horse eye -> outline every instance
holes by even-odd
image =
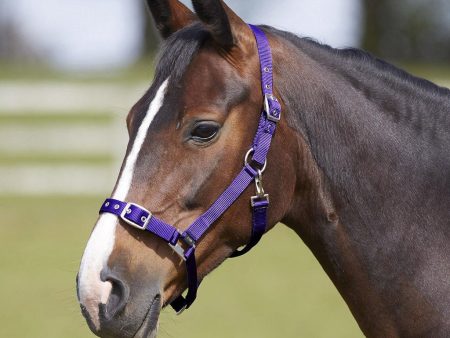
[[[202,142],[206,142],[212,140],[216,135],[219,129],[219,125],[209,122],[202,122],[204,123],[197,124],[192,131],[191,134],[192,139],[196,141]]]

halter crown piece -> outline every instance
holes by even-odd
[[[266,230],[267,218],[267,211],[269,204],[269,195],[264,193],[262,182],[262,174],[266,166],[266,160],[272,139],[281,116],[281,105],[273,94],[273,73],[271,49],[267,38],[264,32],[256,26],[249,25],[254,34],[256,40],[260,62],[262,90],[264,98],[264,103],[256,134],[254,138],[252,146],[245,156],[244,167],[227,188],[209,208],[206,212],[196,219],[185,231],[181,231],[152,215],[152,213],[139,205],[110,198],[105,200],[100,209],[99,213],[112,213],[133,227],[150,232],[164,240],[185,262],[187,273],[187,279],[188,291],[185,298],[181,295],[170,304],[178,315],[193,303],[196,298],[198,286],[197,270],[195,256],[196,244],[213,223],[227,210],[254,180],[257,194],[251,198],[251,208],[253,213],[251,238],[247,245],[242,249],[233,253],[232,257],[243,255],[256,245]],[[255,169],[250,163],[257,167],[263,169]],[[183,241],[183,246],[177,244]]]

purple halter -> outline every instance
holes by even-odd
[[[269,195],[264,193],[262,182],[262,174],[265,169],[267,155],[277,124],[281,116],[281,105],[273,95],[273,73],[271,49],[267,38],[263,31],[255,26],[249,25],[255,35],[260,60],[262,89],[264,96],[264,108],[260,118],[258,128],[252,146],[245,156],[244,167],[234,180],[210,207],[207,211],[198,218],[183,232],[152,215],[152,213],[139,205],[125,202],[114,199],[106,199],[100,209],[100,213],[112,213],[130,225],[139,229],[148,231],[165,240],[178,255],[186,262],[188,291],[185,298],[181,295],[170,304],[178,314],[191,305],[195,300],[199,284],[198,282],[195,255],[196,244],[213,223],[226,211],[253,181],[255,181],[257,194],[251,198],[251,205],[253,216],[251,238],[247,245],[242,249],[233,253],[232,257],[243,255],[256,245],[266,230],[267,216],[267,211],[269,204]],[[257,169],[250,165],[248,160],[251,155],[251,163],[261,169]],[[185,249],[178,244],[181,240],[184,244]]]

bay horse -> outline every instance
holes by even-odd
[[[246,170],[257,185],[257,196],[267,202],[261,221],[266,232],[281,222],[293,229],[312,251],[346,302],[364,334],[371,337],[450,337],[450,91],[407,73],[362,51],[354,49],[337,49],[266,26],[250,27],[221,0],[192,0],[195,13],[176,0],[148,0],[148,4],[164,42],[152,85],[127,115],[129,142],[123,164],[111,198],[102,205],[101,214],[88,241],[77,277],[77,292],[82,311],[92,331],[102,337],[155,337],[160,309],[182,298],[185,308],[192,304],[189,300],[203,278],[239,248],[253,241],[255,220],[248,200],[256,193],[253,184],[245,186],[233,202],[204,229],[204,236],[199,240],[189,232],[190,226],[204,215],[239,173]],[[262,163],[255,160],[257,148],[242,170],[243,158],[252,143],[253,136],[261,131],[258,122],[271,117],[271,101],[280,112],[265,163],[264,191],[270,193],[270,203],[262,188]],[[273,101],[265,91],[264,70],[273,75]],[[274,68],[266,67],[261,55],[268,47]],[[256,34],[262,34],[270,46],[262,48]],[[151,233],[140,231],[150,224],[161,227]],[[180,296],[188,288],[186,300]]]

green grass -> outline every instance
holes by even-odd
[[[331,283],[309,251],[291,230],[279,224],[273,231],[263,238],[262,243],[246,256],[227,261],[209,276],[202,284],[197,302],[187,311],[177,318],[169,308],[161,315],[160,337],[206,338],[291,337],[362,337],[360,331],[346,306]],[[96,217],[101,198],[55,197],[42,198],[20,197],[0,197],[0,211],[2,218],[0,225],[0,297],[2,304],[0,308],[0,337],[67,338],[92,337],[80,313],[75,294],[75,277],[83,250]]]

